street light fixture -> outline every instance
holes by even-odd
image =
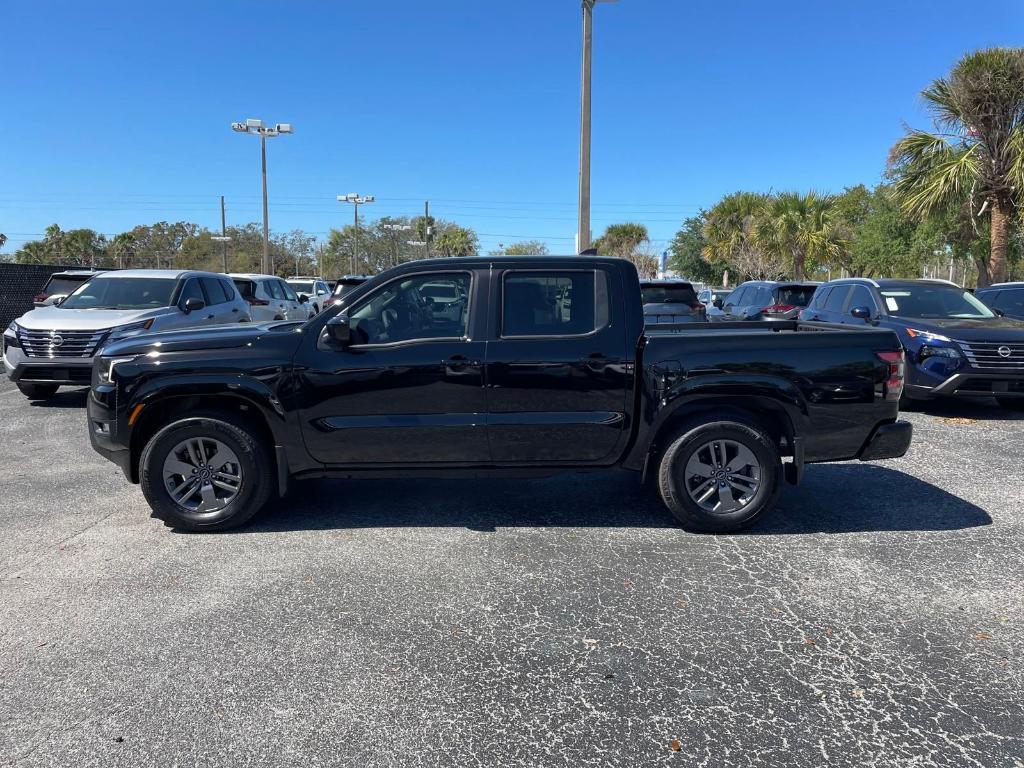
[[[294,133],[291,123],[279,123],[272,126],[265,125],[263,121],[258,119],[248,119],[244,122],[235,122],[230,125],[235,132],[252,134],[260,136],[262,169],[263,235],[263,249],[262,270],[263,274],[272,274],[272,267],[269,250],[269,236],[266,155],[266,139]]]
[[[613,3],[619,0],[582,0],[583,18],[583,43],[581,89],[581,118],[578,219],[577,240],[577,252],[581,253],[590,248],[590,212],[591,138],[591,71],[592,49],[592,19],[594,6],[599,3]]]
[[[354,205],[354,222],[355,228],[353,241],[352,264],[352,274],[357,274],[358,239],[359,233],[359,228],[358,211],[360,205],[370,204],[375,202],[375,197],[371,195],[362,196],[357,193],[349,193],[345,195],[337,195],[337,201],[344,203],[349,203]]]

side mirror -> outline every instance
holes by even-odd
[[[188,298],[185,302],[181,310],[186,314],[204,309],[206,305],[202,299],[194,298]]]
[[[992,308],[992,311],[999,317],[1005,317],[1005,313],[1002,309]]]
[[[308,295],[304,293],[300,293],[299,295],[298,293],[298,301],[301,303],[307,303],[309,299]]]
[[[325,326],[324,332],[327,340],[332,346],[344,347],[349,345],[352,340],[352,331],[350,318],[344,314],[338,314],[329,320]]]
[[[870,321],[872,318],[871,310],[865,306],[859,306],[851,309],[850,312],[851,316],[866,321]]]
[[[722,309],[723,307],[723,303],[722,299],[715,299],[713,302],[713,306],[718,309]]]

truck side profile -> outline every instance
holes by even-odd
[[[628,470],[656,478],[662,500],[687,529],[728,532],[749,524],[775,503],[784,481],[798,482],[808,462],[901,457],[910,446],[911,424],[897,420],[903,376],[902,348],[893,332],[795,322],[690,324],[646,330],[636,269],[624,260],[595,257],[497,257],[428,260],[404,264],[360,284],[339,303],[302,324],[280,323],[145,335],[108,345],[96,360],[88,406],[88,430],[94,449],[119,465],[130,481],[139,483],[154,513],[173,528],[216,531],[245,524],[273,494],[285,494],[292,480],[318,477],[539,476],[565,471]]]

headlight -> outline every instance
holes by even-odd
[[[102,384],[113,384],[116,366],[121,364],[130,362],[135,360],[137,356],[127,356],[125,357],[100,357],[95,360],[95,365],[97,376],[97,381]]]
[[[136,334],[150,329],[154,323],[155,317],[144,321],[116,327],[110,332],[109,340],[113,340]]]
[[[906,331],[911,338],[916,338],[920,337],[924,342],[932,341],[943,342],[951,342],[950,338],[937,334],[931,333],[931,332],[907,328]]]
[[[958,359],[962,356],[958,349],[951,347],[943,346],[923,345],[918,352],[919,360],[924,360],[931,357],[941,357]]]
[[[4,344],[3,345],[4,351],[8,347],[16,347],[20,348],[20,341],[18,337],[18,332],[20,329],[16,322],[12,321],[4,332],[3,337]]]

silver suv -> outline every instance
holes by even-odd
[[[6,372],[26,397],[41,399],[52,396],[60,385],[89,385],[91,376],[93,357],[107,342],[141,333],[251,321],[249,308],[228,276],[207,272],[172,270],[122,270],[96,274],[56,305],[37,308],[21,316],[6,329],[3,338],[3,358]]]

